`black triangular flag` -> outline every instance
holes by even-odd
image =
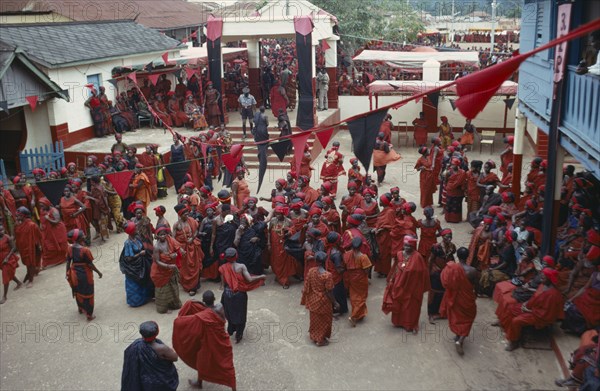
[[[6,101],[0,101],[0,108],[7,113],[9,112],[8,107],[8,102]]]
[[[58,205],[63,194],[64,189],[68,182],[68,179],[61,179],[57,180],[44,181],[36,182],[37,187],[41,190],[45,197],[54,205]]]
[[[372,157],[377,135],[379,132],[380,127],[388,111],[387,109],[381,109],[379,110],[370,112],[369,114],[363,117],[347,122],[350,134],[351,134],[353,145],[353,150],[356,157],[362,164],[365,168],[367,173],[369,171],[370,163]]]
[[[274,142],[270,144],[271,148],[273,151],[277,156],[280,162],[283,162],[286,156],[290,153],[291,149],[291,143],[289,139],[285,139],[285,140]]]
[[[116,89],[117,86],[117,80],[115,79],[108,79],[107,81],[112,84]]]
[[[508,99],[504,99],[504,101],[509,110],[511,110],[515,102],[515,98],[506,98]]]
[[[173,72],[176,77],[177,78],[181,77],[181,75],[182,69],[180,68],[178,68]]]
[[[144,66],[144,68],[147,72],[151,72],[154,68],[153,66],[153,62],[152,62],[148,63],[148,64]]]
[[[179,191],[181,187],[184,183],[184,178],[188,171],[190,165],[190,161],[182,161],[184,162],[179,162],[172,164],[167,164],[167,170],[173,179],[175,185],[176,191]]]
[[[456,107],[455,100],[450,99],[449,101],[451,106],[454,112],[456,109]]]
[[[438,93],[440,92],[433,92],[435,93],[428,94],[427,97],[434,107],[435,108],[437,108],[440,94]]]

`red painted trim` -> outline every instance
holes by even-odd
[[[339,108],[338,90],[337,69],[338,68],[328,67],[326,70],[330,79],[328,94],[328,108],[332,109]]]

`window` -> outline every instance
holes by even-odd
[[[101,75],[99,74],[94,74],[92,75],[88,75],[87,78],[87,84],[93,84],[96,91],[99,91],[99,88],[101,84]],[[88,88],[88,96],[91,95],[91,92]]]
[[[538,47],[544,45],[544,31],[543,27],[544,23],[544,5],[539,3],[536,12],[536,30],[535,43],[534,47]]]

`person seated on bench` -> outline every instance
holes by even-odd
[[[502,326],[505,332],[506,338],[509,343],[505,350],[512,351],[519,347],[519,342],[523,327],[529,326],[533,326],[537,329],[541,329],[552,324],[559,319],[563,319],[563,312],[564,300],[562,294],[555,286],[558,281],[558,273],[555,269],[545,268],[542,271],[542,283],[532,298],[523,304],[517,303],[511,305],[504,308],[498,307],[496,311],[499,321],[492,324],[495,326]]]

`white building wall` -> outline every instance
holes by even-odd
[[[153,61],[161,61],[161,53],[150,55],[145,55],[78,66],[55,69],[50,69],[48,73],[51,79],[61,87],[69,90],[70,99],[69,103],[63,100],[57,99],[49,103],[49,113],[50,125],[58,125],[68,122],[69,132],[74,132],[89,127],[93,125],[89,111],[84,105],[89,96],[89,89],[84,86],[88,83],[87,76],[91,75],[100,74],[100,82],[106,89],[106,93],[109,100],[115,102],[116,88],[106,80],[113,78],[111,72],[114,67],[129,67],[133,65],[147,64]],[[129,87],[133,86],[133,83],[127,81]]]
[[[27,131],[27,139],[24,149],[39,148],[45,145],[50,145],[52,142],[48,117],[48,102],[42,102],[37,105],[35,112],[31,110],[30,106],[23,106],[24,112],[25,123]]]
[[[494,128],[502,128],[504,124],[504,112],[505,108],[504,97],[494,97],[481,113],[473,120],[473,124],[479,129],[494,130]],[[346,118],[369,111],[369,96],[339,96],[339,104],[342,119]],[[422,109],[422,102],[412,101],[396,110],[389,110],[394,124],[400,121],[406,121],[410,127],[412,122],[417,117]],[[438,104],[438,116],[447,116],[450,124],[454,127],[461,127],[465,124],[465,119],[458,110],[453,111],[448,98],[457,99],[453,96],[444,98],[440,97]],[[405,99],[405,97],[399,96],[379,96],[379,108]],[[512,109],[508,111],[507,118],[507,128],[514,128],[517,103],[515,102]],[[375,98],[373,97],[373,109],[375,109]]]

